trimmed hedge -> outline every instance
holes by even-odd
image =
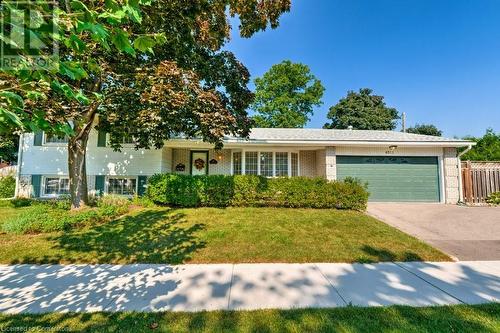
[[[158,174],[149,178],[148,182],[147,195],[154,203],[183,207],[211,206],[216,207],[239,206],[254,206],[328,208],[365,210],[368,198],[368,193],[365,186],[355,181],[344,182],[340,181],[328,181],[323,178],[294,177],[290,178],[266,178],[261,176],[245,175],[226,176],[222,175],[198,176],[171,174]]]
[[[9,198],[14,197],[15,191],[15,187],[16,181],[14,177],[12,176],[7,176],[3,177],[0,177],[0,198]]]

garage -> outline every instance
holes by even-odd
[[[439,169],[438,157],[410,157],[388,156],[337,156],[337,178],[340,180],[350,177],[358,178],[368,183],[368,189],[370,193],[370,201],[377,202],[440,202]]]

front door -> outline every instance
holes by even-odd
[[[204,175],[208,174],[208,152],[206,151],[191,151],[191,175]]]

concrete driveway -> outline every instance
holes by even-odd
[[[500,260],[500,207],[467,207],[454,205],[428,204],[370,203],[368,207],[368,213],[373,216],[389,224],[430,244],[459,260]]]

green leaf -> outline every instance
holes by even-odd
[[[45,23],[43,17],[42,13],[41,13],[37,10],[30,10],[29,13],[29,28],[33,29],[37,29],[39,28]]]
[[[77,0],[73,1],[72,1],[70,5],[72,9],[77,10],[81,10],[87,12],[89,12],[89,10],[87,6],[82,2]]]
[[[75,98],[81,103],[79,104],[88,105],[90,103],[90,99],[86,96],[85,95],[81,89],[75,96]]]
[[[135,52],[129,40],[129,37],[127,33],[121,30],[115,30],[115,32],[112,38],[113,43],[115,46],[119,51],[123,51],[130,54],[135,55]]]
[[[72,49],[78,53],[81,53],[85,51],[86,50],[86,46],[84,42],[76,35],[75,34],[71,34],[71,36],[64,41],[64,42],[67,47]]]
[[[21,108],[21,110],[24,106],[24,103],[23,98],[19,95],[13,92],[9,91],[4,91],[0,92],[0,97],[6,98],[10,105],[16,108]]]
[[[2,128],[5,126],[7,128],[10,126],[13,127],[24,127],[21,118],[15,113],[6,109],[2,108],[0,108],[0,123],[2,124]],[[7,126],[4,125],[7,123]]]
[[[61,62],[59,65],[59,72],[60,74],[68,77],[73,80],[80,80],[87,77],[88,75],[86,71],[82,68],[80,64],[79,64],[75,62],[67,61],[65,62]]]
[[[134,22],[141,23],[142,21],[142,17],[139,8],[131,5],[132,4],[130,4],[123,6],[123,8],[124,10]]]
[[[156,45],[156,41],[151,37],[147,36],[138,36],[134,41],[134,47],[140,51],[143,52],[149,51],[147,52],[153,53],[152,47]]]

